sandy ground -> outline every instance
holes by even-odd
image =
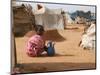
[[[84,26],[80,26],[76,25],[74,26],[68,26],[67,29],[63,30],[58,30],[60,31],[55,30],[46,32],[45,35],[46,39],[48,40],[52,40],[56,43],[55,44],[56,55],[52,57],[44,56],[44,55],[40,57],[28,57],[25,52],[25,49],[26,43],[30,36],[32,36],[33,32],[29,32],[25,35],[27,36],[21,37],[16,37],[15,39],[16,43],[17,59],[17,63],[21,65],[20,66],[21,72],[39,72],[56,71],[70,70],[83,69],[95,69],[95,51],[93,50],[84,50],[80,47],[78,45],[81,39],[82,34],[83,32]]]

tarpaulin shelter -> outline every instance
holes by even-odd
[[[64,29],[64,23],[62,13],[61,15],[62,10],[60,9],[51,9],[47,8],[43,5],[41,4],[37,4],[37,8],[34,10],[35,18],[36,25],[39,24],[39,25],[43,25],[45,30],[49,30],[58,29]]]
[[[81,42],[80,46],[84,48],[93,49],[95,49],[95,44],[96,40],[95,35],[96,35],[95,32],[96,34],[95,28],[95,24],[91,24],[89,28],[84,32],[86,33],[82,35]]]

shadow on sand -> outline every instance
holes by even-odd
[[[48,30],[50,31],[45,31],[44,36],[45,40],[51,40],[57,42],[65,41],[67,39],[65,38],[59,34],[60,33],[56,30]],[[24,37],[22,36],[30,37],[34,35],[35,33],[35,31],[27,31],[29,32],[22,33],[18,33],[14,36],[17,37]]]
[[[46,31],[44,35],[44,36],[46,40],[50,40],[58,42],[65,41],[67,39],[65,38],[59,34],[60,33],[56,30],[48,30],[50,31]]]

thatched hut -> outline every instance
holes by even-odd
[[[32,12],[32,9],[30,5],[26,6],[23,4],[20,6],[13,6],[13,19],[14,29],[14,33],[17,34],[21,34],[21,35],[26,33],[28,31],[32,30],[34,28],[35,22],[35,18]]]

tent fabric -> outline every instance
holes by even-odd
[[[74,23],[72,19],[71,18],[70,14],[66,13],[65,12],[65,16],[67,19],[67,23],[70,24]]]
[[[81,47],[91,49],[95,49],[95,40],[96,42],[95,35],[95,24],[91,24],[91,26],[87,29],[86,34],[83,35],[81,39],[82,39],[82,41],[80,45]]]
[[[36,24],[36,25],[40,24],[38,25],[43,25],[45,30],[49,30],[58,29],[64,29],[64,27],[63,23],[64,25],[63,21],[63,17],[61,13],[61,9],[49,9],[43,6],[44,7],[38,10],[37,8],[35,11],[34,10]],[[39,14],[39,12],[40,12],[40,13]]]
[[[61,14],[62,10],[63,9],[50,9],[46,7],[42,4],[37,4],[37,5],[34,10],[34,14],[36,15],[37,14],[45,14],[43,13],[48,14],[59,14],[57,15]],[[41,9],[40,7],[41,5]]]
[[[36,24],[43,25],[45,29],[46,30],[59,29],[64,29],[62,16],[60,15],[44,14],[42,15],[38,14],[40,15],[35,15],[35,18]]]
[[[37,14],[44,14],[46,10],[44,5],[40,4],[37,4],[33,12],[34,12],[35,16]],[[41,7],[41,8],[40,9],[40,7]]]

